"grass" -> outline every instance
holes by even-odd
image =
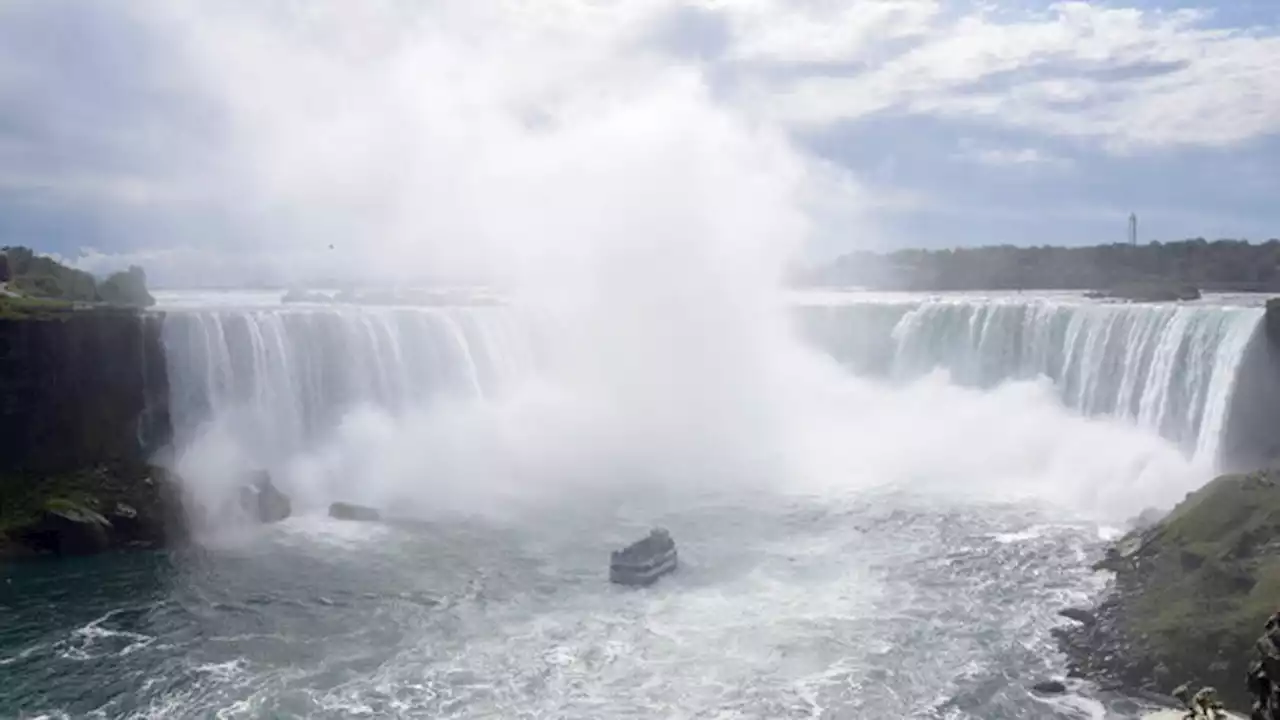
[[[58,317],[74,310],[74,304],[68,301],[51,299],[0,295],[0,319],[48,319]]]
[[[1127,614],[1130,626],[1152,654],[1176,673],[1197,674],[1196,682],[1210,681],[1239,703],[1243,692],[1243,669],[1251,658],[1251,649],[1267,618],[1280,607],[1280,473],[1259,472],[1246,475],[1223,476],[1192,493],[1147,535],[1147,542],[1139,552],[1141,592],[1131,600]]]

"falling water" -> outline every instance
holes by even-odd
[[[191,439],[209,419],[230,420],[249,455],[264,464],[297,453],[357,406],[371,405],[394,412],[423,407],[441,398],[490,398],[516,384],[536,367],[533,326],[510,308],[498,306],[435,308],[399,307],[287,307],[227,308],[170,311],[165,320],[164,339],[171,382],[171,412],[179,445]]]
[[[1084,414],[1124,417],[1177,443],[1191,455],[1211,459],[1216,457],[1243,353],[1262,316],[1261,308],[1190,304],[1168,305],[1090,303],[1057,298],[860,299],[804,308],[799,320],[808,337],[858,373],[908,381],[938,369],[946,370],[955,382],[986,389],[1010,380],[1049,378],[1064,405]]]

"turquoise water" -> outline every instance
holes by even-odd
[[[1136,704],[1082,687],[1061,701],[1039,700],[1024,688],[1063,670],[1049,633],[1057,610],[1099,590],[1085,563],[1100,548],[1099,527],[1012,505],[935,506],[911,496],[836,499],[687,497],[677,513],[622,497],[547,508],[515,518],[456,518],[393,526],[339,523],[322,517],[302,517],[205,548],[7,566],[0,596],[0,715],[7,717],[316,717],[599,718],[603,717],[796,718],[818,717],[1069,718],[1133,716]],[[667,525],[681,547],[683,568],[646,591],[627,590],[605,582],[608,550],[642,533],[651,520]]]

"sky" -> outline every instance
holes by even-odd
[[[804,257],[815,262],[851,250],[1003,244],[1087,244],[1126,240],[1128,213],[1137,213],[1141,241],[1280,235],[1280,1],[1261,0],[1118,0],[1107,2],[1016,0],[552,0],[526,4],[499,0],[432,17],[444,26],[475,30],[476,55],[430,51],[433,34],[424,30],[392,65],[364,59],[405,41],[386,13],[397,13],[394,0],[367,3],[383,14],[376,25],[354,17],[315,19],[310,45],[290,45],[301,32],[296,18],[246,21],[210,10],[178,11],[147,1],[0,0],[0,244],[26,244],[99,274],[138,261],[161,284],[190,284],[229,274],[245,280],[292,262],[273,239],[290,233],[323,242],[320,225],[349,233],[373,216],[389,228],[440,215],[425,211],[384,223],[386,206],[359,193],[400,186],[368,158],[326,157],[326,165],[306,163],[316,145],[286,146],[321,125],[328,136],[376,145],[378,133],[400,133],[433,111],[398,114],[414,92],[461,109],[475,102],[535,125],[544,110],[520,105],[536,90],[552,97],[628,92],[626,55],[647,57],[643,80],[674,71],[695,79],[711,102],[744,123],[776,131],[804,159],[811,223],[803,242]],[[456,78],[471,91],[408,88],[383,68],[431,68],[426,79]],[[462,164],[470,158],[387,144],[381,157]],[[351,187],[316,192],[305,175],[349,172]],[[279,220],[290,206],[316,210],[315,226]],[[354,206],[358,195],[361,211],[325,216],[326,204]],[[458,231],[429,221],[418,233]],[[551,37],[580,53],[547,49]],[[278,0],[273,11],[286,16],[294,3]],[[341,28],[364,27],[357,43]],[[363,117],[350,106],[382,108]]]

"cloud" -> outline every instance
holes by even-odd
[[[875,59],[887,43],[926,35],[931,30],[931,23],[941,12],[941,4],[928,0],[884,0],[838,3],[786,0],[710,0],[707,5],[725,14],[732,36],[732,43],[726,58],[733,61],[766,64],[828,63],[848,63]]]
[[[1224,146],[1280,131],[1280,84],[1274,81],[1274,69],[1280,61],[1280,37],[1275,30],[1209,28],[1207,12],[1191,10],[1164,12],[1072,2],[1053,3],[1044,14],[1015,19],[982,8],[958,18],[939,13],[940,3],[923,0],[898,34],[918,40],[913,46],[861,72],[804,76],[780,82],[755,82],[744,96],[761,110],[800,127],[820,126],[888,111],[965,119],[1098,141],[1115,153],[1181,145]],[[884,39],[867,37],[845,43],[841,53],[825,53],[824,60],[855,60],[872,52]],[[829,48],[832,42],[811,28],[813,42]],[[777,48],[804,45],[803,40],[793,37]],[[804,61],[813,55],[796,50],[792,59]]]
[[[145,115],[190,153],[155,153],[116,120],[139,109],[95,106],[95,121],[57,138],[27,132],[9,139],[48,151],[69,141],[85,155],[44,175],[35,163],[7,172],[0,182],[83,208],[89,195],[111,207],[100,224],[111,229],[116,243],[96,239],[57,249],[86,269],[141,263],[161,283],[217,283],[268,271],[283,282],[327,277],[409,279],[430,276],[584,277],[583,266],[608,267],[639,283],[641,267],[670,281],[672,265],[705,263],[704,252],[729,264],[760,263],[759,274],[781,265],[811,229],[801,207],[833,207],[832,197],[859,199],[840,206],[840,219],[851,223],[873,200],[847,167],[828,166],[798,150],[784,132],[717,98],[704,65],[677,61],[653,38],[683,5],[672,2],[585,3],[566,1],[543,3],[326,3],[231,2],[200,6],[139,2],[100,26],[117,40],[141,38],[162,61],[146,88],[183,88],[172,102],[147,102]],[[41,106],[23,114],[25,126],[35,128],[78,80],[88,59],[73,59],[47,98],[30,84],[25,89]],[[120,141],[106,152],[93,151],[104,129]],[[206,227],[211,217],[228,231],[219,235]]]
[[[1036,148],[1026,147],[1017,148],[984,146],[968,138],[963,138],[952,158],[960,161],[995,167],[1021,167],[1038,166],[1043,168],[1066,169],[1072,166],[1072,162],[1066,158],[1056,156]]]
[[[14,0],[0,4],[0,240],[45,245],[69,257],[94,246],[93,263],[144,253],[165,282],[212,281],[215,272],[290,278],[340,274],[505,271],[589,260],[582,246],[516,239],[541,233],[573,238],[612,231],[610,218],[673,205],[667,196],[683,183],[713,211],[721,203],[708,178],[687,178],[693,161],[715,155],[719,133],[742,133],[787,160],[759,159],[785,168],[786,200],[809,255],[864,244],[915,244],[921,237],[898,228],[913,215],[962,207],[991,218],[1069,202],[1073,217],[1093,202],[1106,216],[1141,199],[1149,216],[1195,195],[1204,169],[1229,161],[1239,176],[1231,192],[1258,199],[1280,191],[1270,161],[1280,124],[1280,39],[1275,28],[1234,27],[1205,10],[1164,11],[1078,2],[1000,8],[966,0],[574,0],[412,3],[401,0],[297,3],[245,0],[195,5],[140,0],[131,3]],[[1247,214],[1251,233],[1271,217],[1218,191],[1206,218]],[[1126,177],[1124,192],[1100,198],[1074,186],[1100,169]],[[952,219],[956,239],[1004,239],[992,225],[969,231]],[[1090,237],[1054,218],[1053,237]],[[621,161],[631,173],[603,168],[607,158]],[[1153,188],[1142,173],[1168,180]]]

